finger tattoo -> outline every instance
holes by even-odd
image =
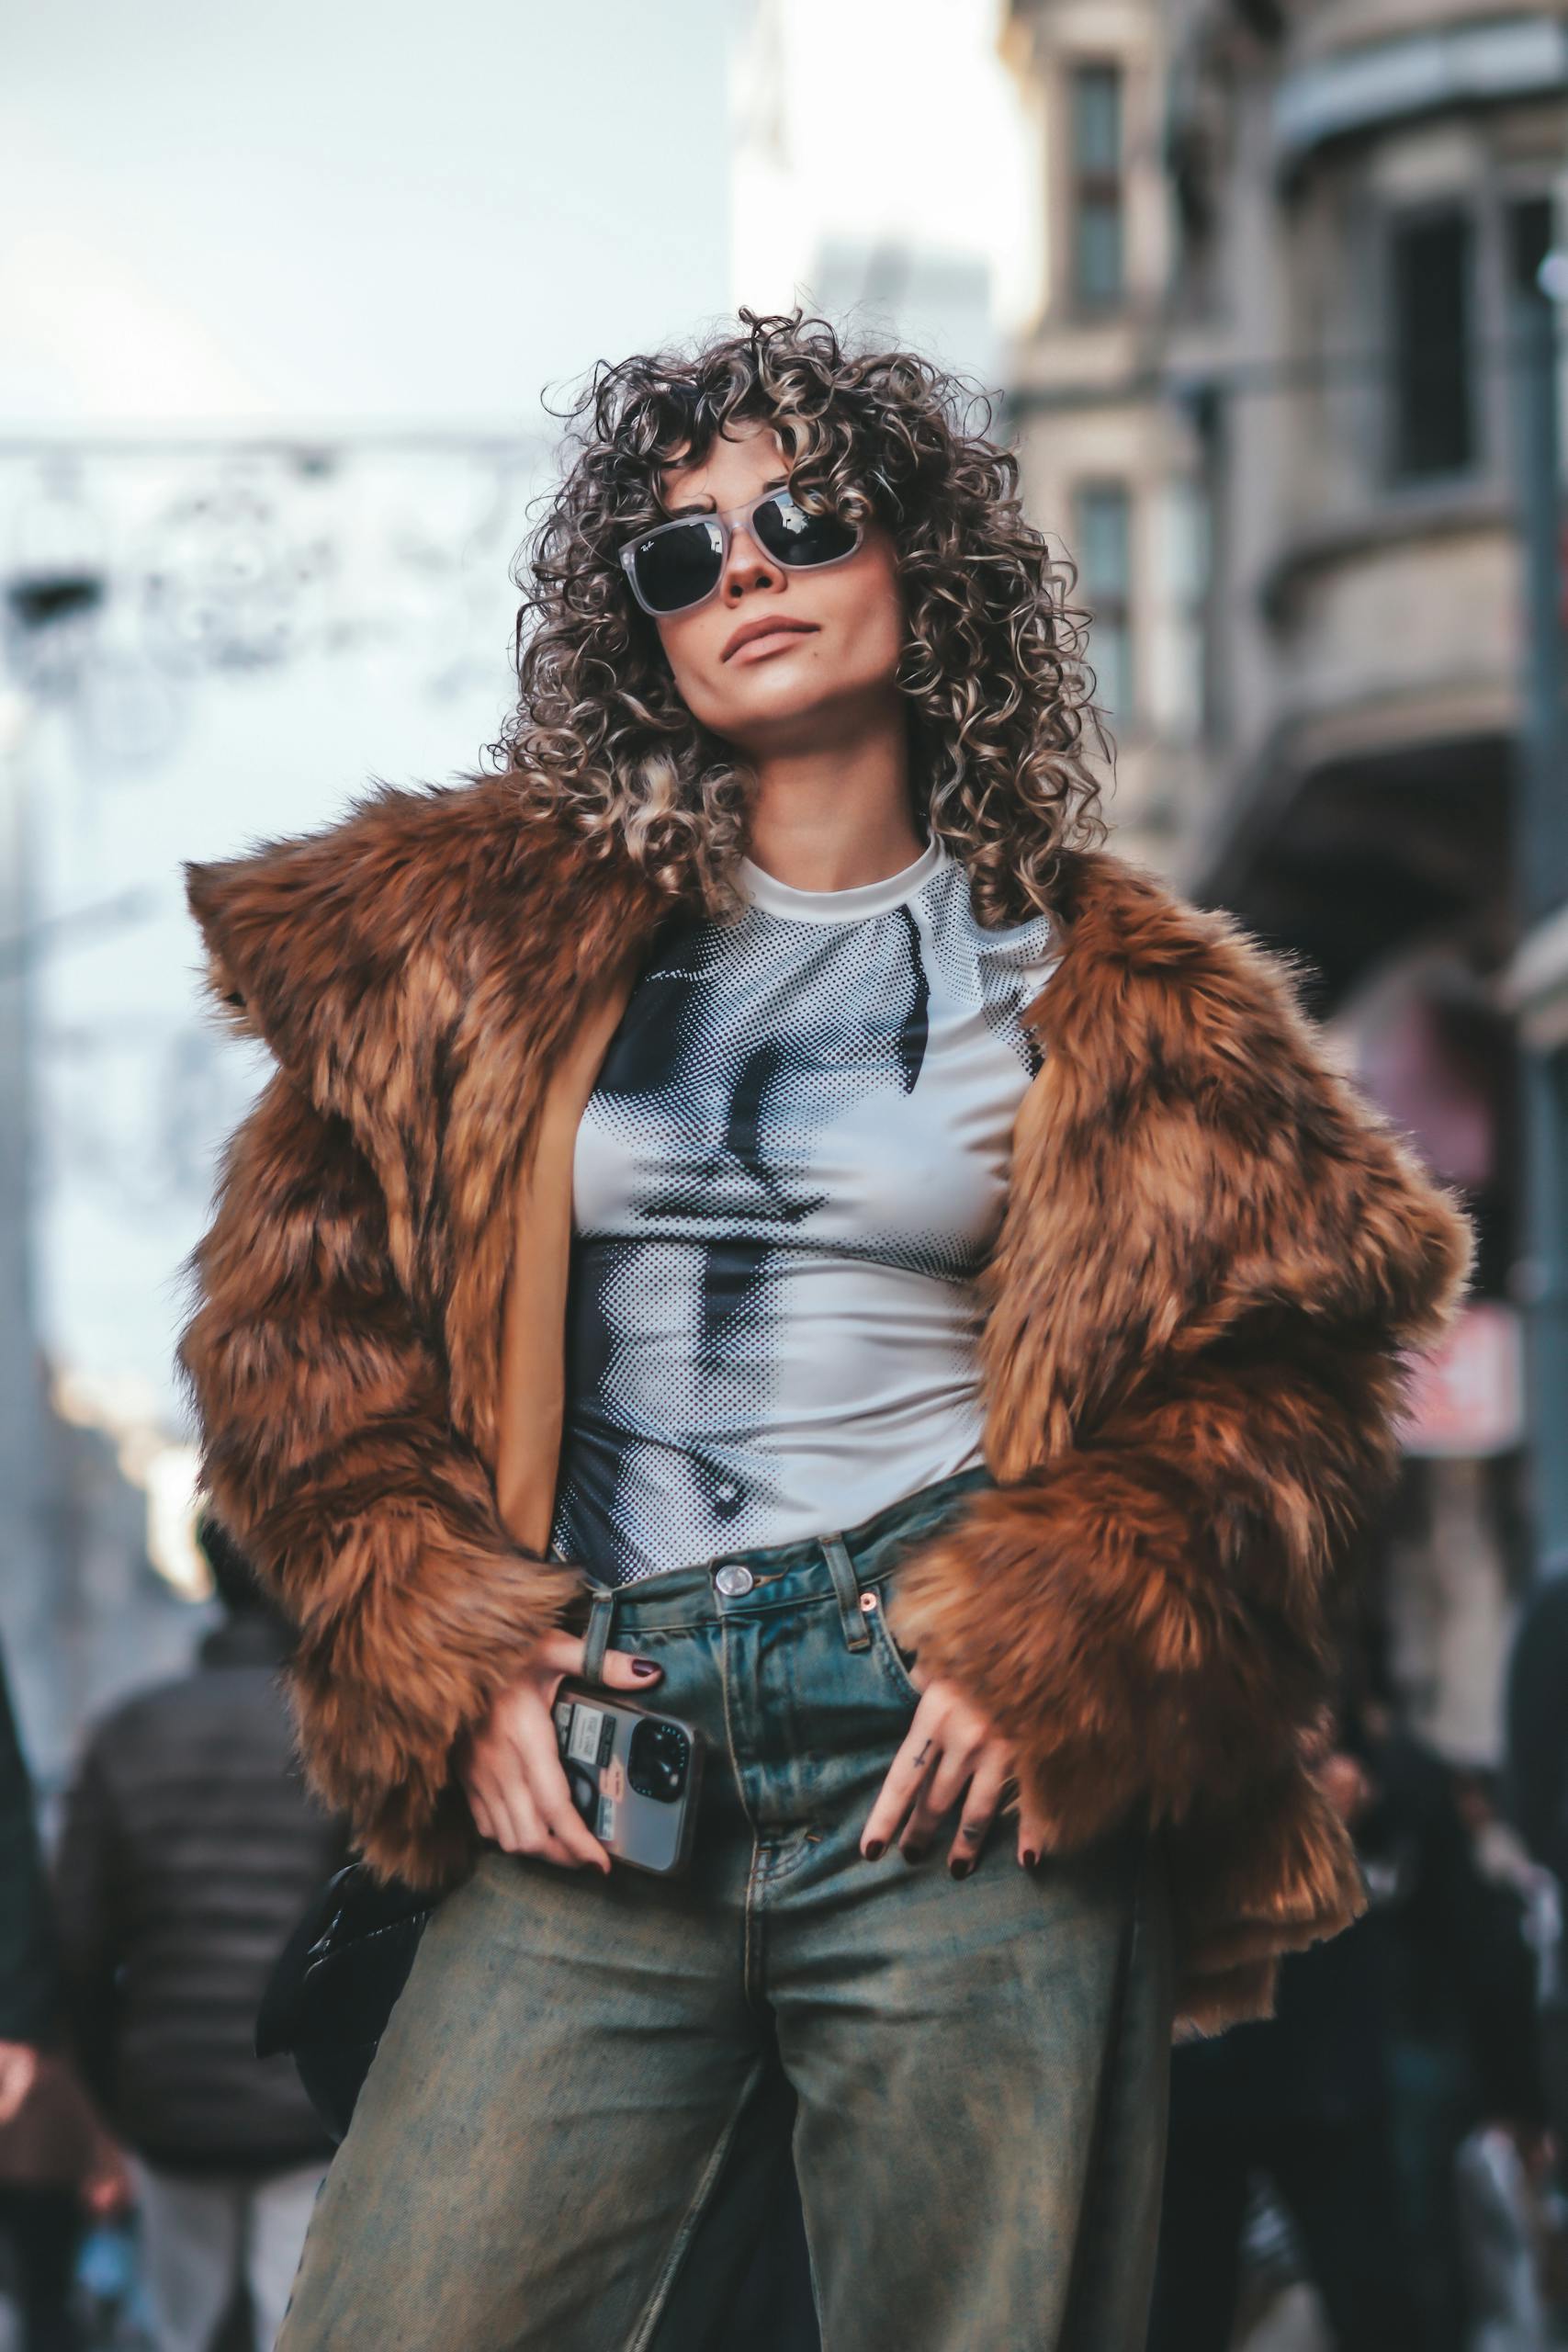
[[[925,1766],[931,1753],[934,1742],[929,1737],[919,1753],[913,1760],[913,1769],[920,1769]]]

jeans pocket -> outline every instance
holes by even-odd
[[[877,1607],[864,1613],[872,1633],[874,1652],[895,1686],[913,1704],[918,1704],[920,1694],[911,1678],[912,1655],[905,1653],[894,1639],[886,1622],[884,1594],[877,1594]]]

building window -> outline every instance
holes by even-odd
[[[1456,207],[1397,221],[1393,228],[1391,245],[1392,469],[1401,479],[1418,479],[1463,472],[1477,460],[1477,436],[1472,349],[1473,235],[1469,213]]]
[[[1090,62],[1074,68],[1070,79],[1070,145],[1072,174],[1072,268],[1075,297],[1079,307],[1100,310],[1120,304],[1124,293],[1122,76],[1119,66]]]
[[[1513,285],[1522,290],[1539,290],[1539,272],[1553,245],[1553,206],[1551,197],[1540,195],[1517,198],[1507,204],[1505,214],[1508,264]]]
[[[1132,716],[1134,689],[1131,614],[1132,529],[1131,499],[1125,483],[1098,481],[1079,486],[1075,498],[1076,548],[1080,599],[1091,616],[1089,655],[1098,683],[1098,701],[1110,718],[1125,724]]]

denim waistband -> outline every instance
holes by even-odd
[[[886,1581],[913,1543],[938,1526],[967,1494],[993,1482],[986,1466],[976,1464],[919,1489],[852,1527],[774,1546],[739,1549],[614,1588],[589,1581],[588,1679],[596,1679],[603,1655],[616,1629],[643,1632],[693,1629],[737,1615],[749,1615],[837,1595],[841,1608],[851,1605],[856,1592]]]

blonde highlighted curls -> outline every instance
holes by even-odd
[[[1105,838],[1089,753],[1106,750],[1083,650],[1086,616],[1070,603],[1073,575],[1020,512],[1015,458],[988,439],[991,401],[925,359],[904,350],[850,351],[824,319],[740,310],[742,331],[680,351],[601,364],[568,414],[565,476],[518,561],[517,707],[489,758],[517,779],[532,814],[566,820],[609,849],[619,840],[661,889],[716,913],[734,910],[753,776],[729,748],[695,720],[678,694],[653,623],[636,605],[619,562],[621,546],[664,517],[658,479],[676,460],[699,459],[731,424],[761,421],[778,431],[794,494],[804,506],[884,523],[896,544],[908,629],[897,675],[909,712],[913,791],[929,824],[968,870],[976,916],[988,926],[1019,920],[1049,904],[1060,854]]]

